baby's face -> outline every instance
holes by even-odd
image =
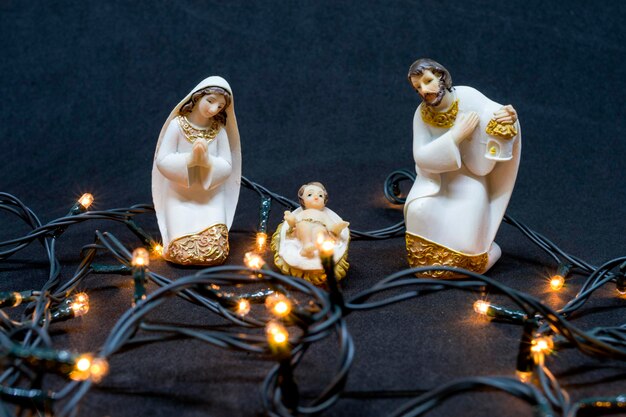
[[[324,197],[324,193],[322,189],[314,185],[310,185],[305,188],[302,198],[306,209],[317,209],[319,210],[325,208]]]

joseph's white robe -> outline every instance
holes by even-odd
[[[459,101],[457,120],[461,114],[473,111],[478,114],[480,121],[473,134],[458,146],[449,133],[450,128],[434,127],[424,122],[418,106],[413,121],[414,134],[413,153],[416,166],[417,178],[407,198],[404,209],[407,233],[423,238],[449,249],[469,255],[488,254],[511,195],[518,170],[521,145],[521,133],[517,122],[518,135],[512,140],[516,140],[511,160],[497,161],[486,157],[486,144],[490,137],[485,131],[487,125],[501,105],[492,101],[473,88],[460,86],[455,88],[456,97]]]

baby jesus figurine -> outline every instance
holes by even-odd
[[[349,265],[347,260],[350,235],[349,224],[325,205],[328,200],[328,194],[324,186],[318,182],[310,182],[302,186],[299,190],[298,195],[301,206],[292,212],[285,210],[284,221],[278,227],[272,238],[271,246],[274,253],[274,263],[283,274],[302,278],[311,282],[316,285],[322,285],[326,280],[326,275],[320,259],[317,255],[317,245],[323,241],[330,240],[334,243],[333,257],[335,264],[335,275],[337,279],[345,278]]]
[[[296,238],[303,244],[299,255],[309,258],[314,257],[316,249],[316,242],[319,240],[326,240],[332,236],[339,236],[344,229],[349,226],[349,223],[343,220],[335,221],[324,211],[326,203],[328,200],[328,194],[324,186],[318,182],[312,182],[304,185],[299,189],[298,198],[303,210],[296,213],[285,211],[284,216],[285,222],[290,226],[290,230],[295,230]]]

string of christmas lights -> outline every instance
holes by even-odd
[[[81,402],[93,384],[105,377],[111,357],[121,351],[170,340],[192,339],[225,349],[249,352],[277,362],[262,383],[262,399],[265,412],[271,416],[313,415],[325,411],[341,398],[353,362],[355,346],[344,317],[366,310],[383,309],[392,304],[409,301],[424,295],[451,290],[468,291],[472,297],[487,292],[506,297],[517,309],[494,304],[484,298],[474,303],[474,312],[481,317],[522,325],[516,368],[517,379],[509,377],[473,377],[451,382],[415,397],[390,415],[395,416],[417,416],[425,413],[458,394],[469,391],[489,389],[502,391],[528,402],[537,416],[575,416],[581,413],[603,413],[626,409],[623,392],[612,397],[585,399],[573,403],[546,365],[546,359],[555,351],[574,348],[590,357],[626,361],[626,324],[584,330],[571,323],[576,314],[599,288],[614,282],[619,296],[625,293],[626,257],[616,258],[596,267],[564,251],[547,238],[508,216],[504,220],[515,227],[557,263],[556,271],[549,284],[553,292],[561,289],[571,273],[588,276],[577,295],[558,312],[531,296],[483,275],[446,267],[430,267],[403,270],[384,278],[370,288],[346,298],[333,276],[332,246],[318,248],[328,277],[327,292],[303,280],[276,273],[265,266],[263,255],[266,249],[268,221],[272,200],[293,210],[298,204],[243,177],[241,183],[261,197],[259,224],[255,246],[244,258],[245,266],[224,266],[207,268],[174,280],[150,271],[150,258],[161,255],[162,247],[136,222],[136,217],[154,211],[148,204],[96,212],[88,210],[95,199],[89,194],[83,195],[64,217],[43,224],[33,212],[14,196],[0,192],[0,210],[13,214],[31,229],[25,236],[0,242],[0,260],[7,259],[37,240],[43,246],[49,263],[48,279],[41,289],[18,289],[0,292],[0,416],[17,416],[30,409],[50,415],[76,416]],[[55,348],[49,329],[60,321],[71,320],[89,312],[89,296],[77,290],[93,274],[131,275],[134,289],[129,308],[119,319],[98,351],[77,353]],[[72,226],[87,221],[111,221],[125,224],[143,246],[131,251],[111,233],[95,231],[94,242],[81,248],[81,261],[71,277],[62,280],[55,248],[57,239]],[[311,345],[330,337],[336,338],[338,364],[335,374],[315,398],[303,400],[294,375]],[[145,317],[171,296],[203,308],[231,323],[228,328],[151,322]],[[388,176],[383,190],[392,204],[403,204],[401,182],[414,180],[415,174],[400,169]],[[353,239],[370,240],[387,239],[404,233],[403,221],[386,228],[367,232],[351,231]],[[417,273],[436,270],[453,271],[466,278],[451,280],[416,278]],[[44,379],[49,373],[66,377],[66,384],[55,390],[45,389]],[[92,263],[99,252],[117,261],[116,265],[101,265]],[[25,305],[19,318],[9,312],[21,304]]]

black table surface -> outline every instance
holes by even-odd
[[[17,195],[45,221],[62,216],[82,192],[93,192],[98,210],[151,202],[150,173],[157,136],[171,108],[198,82],[209,75],[223,75],[233,88],[242,147],[244,176],[293,199],[302,182],[323,181],[330,194],[329,206],[359,230],[378,229],[402,220],[402,210],[386,202],[382,189],[386,175],[398,168],[413,169],[411,121],[419,99],[405,78],[409,65],[419,57],[431,57],[449,68],[455,85],[471,85],[499,103],[515,105],[523,131],[523,152],[517,183],[507,213],[554,240],[565,250],[595,264],[626,254],[624,164],[626,127],[622,101],[626,87],[626,7],[623,2],[533,1],[351,2],[347,1],[283,2],[198,1],[94,2],[0,0],[0,190]],[[448,291],[380,309],[352,314],[346,319],[357,348],[344,397],[322,414],[326,416],[384,416],[416,394],[464,376],[513,375],[521,328],[477,319],[471,308],[478,295]],[[81,402],[80,416],[182,415],[187,416],[253,416],[263,414],[259,387],[273,362],[191,341],[159,343],[113,356],[109,375]],[[504,255],[488,275],[514,288],[528,292],[557,309],[575,295],[583,279],[575,277],[563,292],[549,293],[545,278],[557,268],[553,261],[512,227],[502,224],[497,238]],[[78,351],[96,350],[130,302],[133,284],[125,277],[95,275],[82,285],[92,298],[91,311],[83,318],[60,325],[53,338],[57,346]],[[572,350],[549,358],[549,366],[573,399],[626,392],[626,365],[590,358]],[[351,267],[342,288],[349,297],[407,266],[403,237],[380,241],[356,241],[350,247]],[[504,394],[474,393],[453,398],[431,414],[440,416],[531,415],[529,406]],[[46,280],[46,260],[41,247],[35,244],[0,264],[0,290],[40,287]],[[304,399],[315,395],[335,372],[337,346],[335,339],[314,346],[296,373]],[[124,227],[107,223],[90,223],[70,228],[57,242],[65,279],[78,264],[80,247],[93,241],[94,229],[111,231],[130,247],[138,242]],[[624,324],[624,300],[617,298],[613,287],[600,290],[574,319],[581,328]],[[231,235],[232,254],[226,264],[240,264],[258,220],[259,197],[243,188]],[[173,301],[153,314],[156,319],[203,323],[207,312]],[[8,215],[0,214],[0,240],[24,235],[27,228]],[[152,268],[174,279],[190,272],[159,261]],[[158,234],[153,214],[137,219],[151,233]],[[282,210],[276,205],[269,222],[273,228],[279,223]]]

